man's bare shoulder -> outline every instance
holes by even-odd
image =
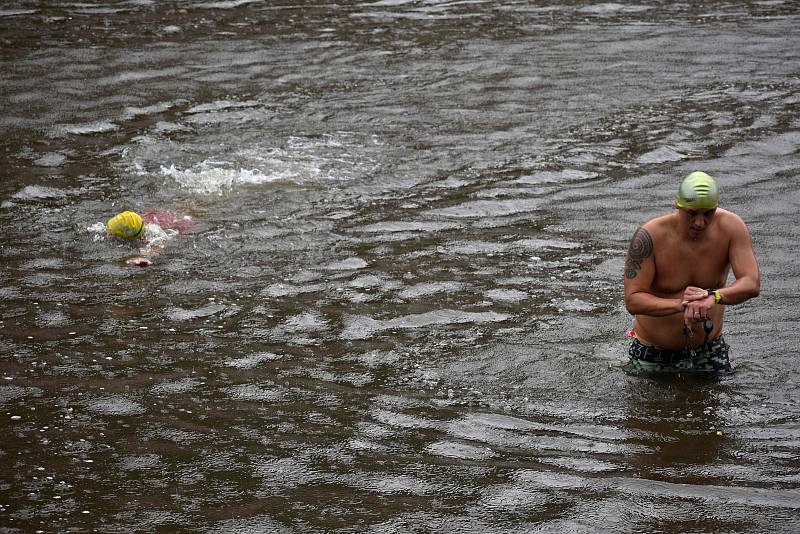
[[[648,232],[654,239],[660,237],[674,229],[675,223],[675,214],[665,214],[650,219],[643,224],[642,224],[641,228]]]
[[[716,216],[721,220],[730,224],[744,225],[745,224],[743,220],[740,216],[733,212],[722,208],[717,208],[716,212]]]
[[[725,235],[732,237],[738,237],[749,236],[750,234],[749,230],[744,220],[738,215],[730,211],[718,207],[716,216],[720,223],[720,227]]]

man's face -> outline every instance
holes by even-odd
[[[707,209],[689,209],[679,207],[678,209],[685,224],[690,238],[695,239],[701,237],[711,223],[717,208]]]

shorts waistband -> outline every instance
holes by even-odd
[[[698,357],[698,356],[716,352],[719,348],[727,346],[722,335],[721,335],[700,346],[689,347],[682,349],[669,349],[642,342],[638,338],[634,338],[631,344],[629,352],[630,357],[637,360],[668,365]]]

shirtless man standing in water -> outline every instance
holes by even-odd
[[[633,368],[652,371],[692,370],[705,371],[729,370],[728,346],[722,336],[725,305],[739,304],[758,295],[760,290],[760,274],[748,228],[740,217],[731,212],[718,207],[718,189],[715,179],[702,172],[692,172],[681,182],[675,202],[676,212],[650,219],[634,233],[625,262],[624,288],[626,309],[634,316],[633,340],[629,352]],[[725,286],[731,268],[735,279],[731,285]]]

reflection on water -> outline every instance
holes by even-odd
[[[798,529],[800,419],[794,301],[799,276],[788,244],[798,239],[798,8],[791,2],[664,4],[469,2],[355,2],[336,4],[225,2],[34,3],[22,0],[0,7],[3,108],[0,177],[0,350],[0,531],[405,532],[786,532]],[[669,209],[679,177],[699,168],[719,177],[724,205],[743,216],[752,230],[764,280],[762,298],[727,311],[726,333],[736,373],[718,379],[630,376],[624,370],[630,321],[622,306],[622,262],[628,239],[641,221]],[[200,223],[196,232],[172,236],[147,270],[124,265],[138,246],[103,237],[102,222],[123,209],[185,213]]]

